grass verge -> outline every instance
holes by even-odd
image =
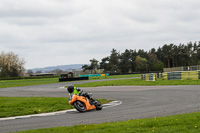
[[[18,133],[69,133],[114,133],[112,132],[119,133],[136,133],[140,132],[151,133],[173,133],[195,133],[200,132],[200,113],[195,112],[197,113],[193,113],[177,115],[172,116],[155,118],[141,119],[130,120],[118,122],[104,123],[101,124],[83,125],[68,127],[60,127],[43,129],[31,130],[19,132]]]
[[[43,78],[41,79],[28,79],[12,80],[0,80],[0,88],[14,87],[25,86],[34,85],[47,84],[56,83],[60,82],[58,80],[58,78]]]
[[[127,75],[118,75],[104,76],[100,77],[100,76],[93,77],[89,77],[90,80],[94,80],[103,79],[111,79],[122,78],[126,78],[137,77],[141,77],[141,74],[131,74]]]
[[[77,84],[73,86],[82,87],[90,87],[107,86],[136,86],[134,85],[143,86],[147,86],[164,85],[200,85],[200,80],[165,80],[159,79],[156,81],[144,81],[140,79],[126,79],[122,80],[119,80],[107,81],[93,82],[91,83]]]
[[[0,80],[0,88],[15,87],[23,86],[36,85],[44,84],[59,83],[59,79],[57,78],[43,78],[39,79],[28,79],[12,80]],[[138,77],[141,75],[139,74],[132,74],[128,75],[116,75],[112,76],[96,77],[90,77],[90,80],[105,79],[110,79],[123,78]]]
[[[74,108],[70,105],[68,103],[68,98],[58,97],[60,98],[50,97],[0,97],[0,118],[6,117],[17,116],[26,115],[43,113],[50,112],[65,110]],[[102,104],[110,102],[110,101],[103,99],[98,99]]]

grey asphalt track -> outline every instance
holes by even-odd
[[[187,85],[185,86],[121,86],[101,87],[81,88],[86,92],[92,92],[94,98],[103,98],[121,101],[123,103],[114,107],[104,109],[100,111],[92,111],[84,113],[79,113],[75,111],[69,112],[62,114],[51,116],[33,117],[20,119],[8,120],[0,121],[0,131],[1,133],[13,131],[18,131],[30,129],[46,128],[51,127],[64,126],[68,126],[84,124],[92,124],[105,122],[120,121],[132,119],[144,118],[164,116],[199,111],[200,109],[200,85]],[[6,88],[0,89],[0,96],[37,96],[60,97],[68,97],[66,90],[63,86],[71,84],[79,83],[81,82],[65,82],[63,83],[52,84],[44,85],[37,85],[33,86],[21,87]]]

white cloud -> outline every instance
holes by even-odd
[[[157,48],[162,45],[172,43],[177,44],[182,43],[186,43],[190,41],[199,41],[200,31],[199,25],[200,21],[200,1],[196,0],[124,0],[72,0],[16,0],[0,0],[0,51],[12,51],[18,54],[27,60],[26,68],[31,68],[67,64],[89,63],[89,60],[93,58],[100,60],[105,57],[110,55],[110,51],[114,48],[121,52],[122,52],[126,49],[143,49],[148,50],[154,47]]]

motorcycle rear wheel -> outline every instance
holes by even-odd
[[[80,101],[76,101],[75,103],[74,101],[74,107],[75,107],[77,111],[81,112],[85,112],[86,111],[86,107],[84,103]]]

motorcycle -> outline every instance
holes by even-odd
[[[73,94],[72,98],[69,100],[69,104],[74,106],[75,107],[77,111],[81,112],[85,112],[89,110],[95,110],[93,109],[100,110],[102,109],[102,107],[101,103],[97,100],[96,100],[91,97],[92,95],[92,93],[85,93],[83,94],[77,95]]]

